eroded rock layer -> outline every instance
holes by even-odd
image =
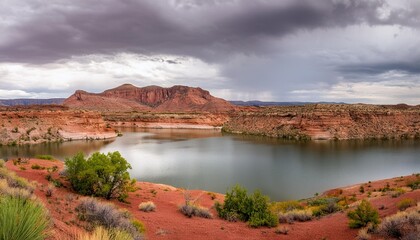
[[[230,120],[224,124],[223,130],[227,132],[242,133],[292,139],[375,139],[410,138],[420,138],[420,106],[392,105],[394,106],[354,104],[350,105],[342,104],[313,104],[311,105],[288,107],[267,107],[254,111],[239,112],[232,114]]]
[[[30,143],[39,143],[47,141],[61,141],[83,139],[103,139],[116,137],[116,132],[106,124],[99,112],[90,111],[72,110],[67,107],[61,106],[33,106],[21,107],[0,107],[0,144],[6,144],[10,145]]]

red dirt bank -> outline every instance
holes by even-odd
[[[244,223],[237,222],[233,223],[218,219],[214,210],[212,210],[215,219],[187,218],[176,209],[184,202],[184,190],[165,185],[143,182],[137,182],[139,190],[129,194],[128,200],[132,204],[126,204],[113,201],[119,207],[130,211],[134,217],[144,222],[147,230],[146,235],[147,239],[271,239],[290,239],[294,240],[307,239],[355,239],[358,230],[348,229],[348,221],[345,212],[336,213],[310,222],[281,225],[289,228],[288,236],[275,234],[275,228],[250,228]],[[10,160],[6,164],[7,168],[14,171],[19,175],[32,181],[36,181],[38,185],[35,194],[43,201],[50,211],[54,222],[54,234],[52,239],[65,239],[76,232],[83,231],[71,222],[77,217],[71,209],[77,205],[80,198],[76,197],[70,202],[66,201],[70,195],[78,196],[67,188],[57,188],[51,198],[46,198],[42,185],[46,186],[48,182],[45,178],[47,170],[34,170],[29,166],[36,164],[47,167],[58,166],[60,170],[64,167],[61,161],[50,161],[31,159],[26,165],[15,166]],[[397,198],[392,198],[388,195],[382,196],[378,193],[373,193],[370,200],[376,208],[384,205],[386,210],[379,210],[381,217],[387,216],[396,212],[396,202],[408,197],[420,202],[420,190],[408,192]],[[223,201],[223,195],[218,193],[213,201],[206,191],[194,190],[190,192],[193,198],[199,198],[198,202],[205,207],[211,208],[216,200]],[[369,183],[372,189],[378,189],[388,183],[393,187],[404,186],[409,179],[414,179],[414,176],[401,177]],[[355,194],[358,199],[366,198],[367,193],[359,193],[360,184],[341,189],[342,194],[348,196]],[[138,210],[138,204],[145,201],[153,201],[157,207],[157,212],[145,213]],[[54,173],[53,178],[59,178],[58,173]],[[331,190],[331,194],[340,190]],[[27,170],[20,170],[21,166]]]
[[[99,112],[74,110],[70,109],[66,107],[57,105],[37,106],[0,107],[0,144],[16,144],[39,143],[49,141],[62,141],[86,139],[103,139],[116,137],[115,131],[106,124]]]

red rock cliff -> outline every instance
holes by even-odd
[[[222,99],[211,96],[209,92],[199,88],[195,88],[184,86],[174,86],[169,88],[165,88],[156,86],[151,86],[140,88],[134,86],[130,84],[125,84],[116,88],[107,90],[102,93],[97,94],[89,93],[80,90],[65,100],[64,105],[72,108],[83,109],[98,110],[104,112],[117,112],[140,111],[175,112],[191,112],[195,111],[224,112],[236,109],[233,105]]]
[[[342,105],[336,104],[332,105],[314,104],[313,105],[286,107],[271,107],[263,108],[257,111],[251,111],[233,114],[230,120],[224,125],[223,130],[229,132],[252,134],[283,138],[298,139],[370,139],[375,138],[379,139],[400,138],[420,138],[420,106],[411,107],[406,105],[385,106],[357,104],[359,105]]]

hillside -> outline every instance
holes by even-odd
[[[193,112],[197,111],[204,112],[224,112],[236,109],[233,105],[222,99],[214,97],[207,91],[200,88],[195,88],[184,86],[174,86],[169,88],[165,88],[156,86],[151,86],[140,88],[127,83],[118,87],[96,94],[78,90],[74,94],[64,101],[64,105],[74,109],[97,110],[103,112],[120,112],[143,111],[166,112]]]

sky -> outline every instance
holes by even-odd
[[[92,92],[101,92],[128,82],[140,87],[151,85],[167,87],[175,85],[185,85],[209,90],[212,95],[230,100],[337,102],[390,104],[405,103],[413,105],[420,104],[420,0],[194,0],[0,0],[0,98],[40,98],[69,97],[77,88]]]

